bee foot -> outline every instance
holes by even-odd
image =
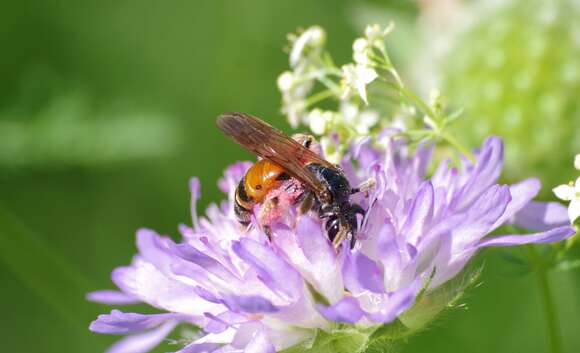
[[[355,188],[351,189],[351,194],[354,194],[362,192],[365,193],[365,197],[368,197],[368,191],[376,186],[376,179],[371,177],[360,184]]]

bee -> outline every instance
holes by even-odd
[[[361,206],[350,202],[350,196],[354,193],[361,192],[360,188],[353,189],[341,168],[325,160],[315,152],[314,137],[300,135],[294,139],[256,117],[243,113],[231,112],[220,115],[217,120],[217,127],[244,148],[262,158],[251,167],[240,181],[235,192],[234,211],[239,222],[245,225],[250,223],[253,207],[257,204],[264,202],[266,196],[273,190],[277,190],[283,185],[292,189],[288,192],[300,192],[299,197],[291,198],[302,203],[300,208],[303,210],[314,209],[325,223],[326,234],[335,248],[339,247],[344,239],[350,238],[351,249],[355,245],[357,228],[357,215],[364,216],[365,212]],[[299,181],[299,185],[292,188],[291,179]]]

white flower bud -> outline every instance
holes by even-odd
[[[294,40],[292,48],[290,52],[290,66],[294,68],[298,66],[305,58],[305,54],[307,51],[307,49],[321,48],[324,44],[326,39],[326,35],[324,31],[321,27],[317,26],[313,26],[304,31],[299,37]]]
[[[279,75],[279,76],[277,80],[277,85],[280,91],[283,92],[288,92],[292,87],[294,82],[294,78],[293,73],[289,71],[286,71]]]
[[[321,135],[325,133],[328,121],[330,121],[332,114],[331,112],[324,112],[319,109],[314,109],[309,113],[308,118],[310,126],[310,130],[317,135]]]
[[[369,51],[370,49],[368,45],[368,41],[364,38],[359,38],[354,41],[353,46],[353,58],[355,63],[367,66],[369,66],[371,60],[369,57],[370,52]]]

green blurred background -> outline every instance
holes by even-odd
[[[519,105],[523,111],[536,101],[536,95],[494,105],[484,103],[476,87],[490,87],[480,81],[494,77],[495,82],[510,81],[511,71],[491,70],[483,78],[460,74],[445,66],[420,64],[435,55],[430,46],[440,30],[442,41],[463,37],[424,19],[437,12],[436,1],[428,7],[408,1],[249,1],[134,1],[30,1],[0,2],[0,272],[2,310],[0,352],[101,352],[117,338],[89,333],[88,324],[95,316],[111,308],[84,301],[86,291],[112,287],[109,277],[112,268],[129,262],[134,252],[134,232],[142,226],[175,236],[177,223],[189,223],[188,177],[198,175],[203,183],[201,208],[222,198],[215,183],[227,164],[250,156],[224,138],[214,127],[214,117],[226,110],[250,111],[287,130],[288,126],[279,112],[279,97],[275,83],[277,75],[287,68],[287,55],[282,51],[287,33],[316,23],[327,29],[329,49],[340,63],[350,61],[352,41],[368,21],[396,21],[398,28],[390,44],[395,60],[418,89],[429,89],[423,78],[436,74],[452,78],[439,84],[461,92],[456,97],[468,108],[466,114],[475,121],[486,121],[479,135],[465,134],[464,139],[474,145],[486,133],[503,133],[518,152],[528,143],[525,132],[541,123],[542,117],[525,113],[522,124],[503,129],[501,108]],[[534,277],[507,263],[499,251],[486,254],[483,284],[465,299],[469,310],[456,310],[447,314],[426,332],[412,338],[402,352],[547,352],[543,311]],[[555,104],[560,107],[549,126],[568,131],[580,125],[578,111],[578,76],[564,90],[549,70],[562,58],[576,58],[571,70],[578,64],[578,43],[547,28],[549,48],[544,53],[555,58],[533,81],[535,92],[542,92],[542,85],[556,96]],[[524,160],[510,159],[510,176],[539,175],[549,182],[567,182],[572,173],[571,151],[557,146],[564,133]],[[566,352],[576,352],[580,344],[580,275],[575,271],[552,274]],[[476,30],[463,43],[476,43],[482,47],[512,46],[513,41],[488,40]],[[555,21],[580,41],[579,17],[568,16]],[[476,64],[481,55],[472,49],[453,52],[455,59]],[[516,35],[525,23],[505,11],[496,9]],[[522,67],[537,67],[524,55],[513,60]],[[556,163],[541,163],[557,150]],[[471,95],[460,90],[464,81]],[[176,348],[161,347],[159,353]],[[559,6],[569,1],[554,1]],[[490,10],[490,19],[498,15]]]

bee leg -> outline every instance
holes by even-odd
[[[366,211],[359,205],[354,203],[351,206],[350,211],[352,214],[356,216],[358,214],[359,214],[364,217],[366,215]]]
[[[358,224],[357,215],[361,215],[363,218],[363,223],[366,212],[360,205],[356,204],[352,204],[348,212],[348,220],[350,227],[350,248],[352,249],[356,243],[357,238]],[[363,225],[361,222],[361,228]]]
[[[267,200],[263,203],[257,216],[258,223],[265,234],[270,241],[272,237],[272,230],[270,225],[276,222],[278,218],[278,211],[279,197],[274,197]]]
[[[368,191],[376,185],[376,181],[375,178],[369,178],[360,184],[355,188],[351,188],[351,194],[355,194],[361,192],[365,193],[365,196],[369,197],[368,196]]]
[[[316,199],[313,193],[309,191],[305,191],[300,198],[302,200],[299,200],[300,204],[298,210],[299,215],[303,215],[311,210],[315,207]]]
[[[348,234],[348,231],[346,227],[341,227],[335,238],[333,239],[332,244],[335,250],[338,250],[341,245],[343,240],[345,239]]]
[[[272,239],[272,230],[270,226],[268,225],[263,225],[262,228],[263,232],[265,233],[268,238],[269,241],[273,240]]]

